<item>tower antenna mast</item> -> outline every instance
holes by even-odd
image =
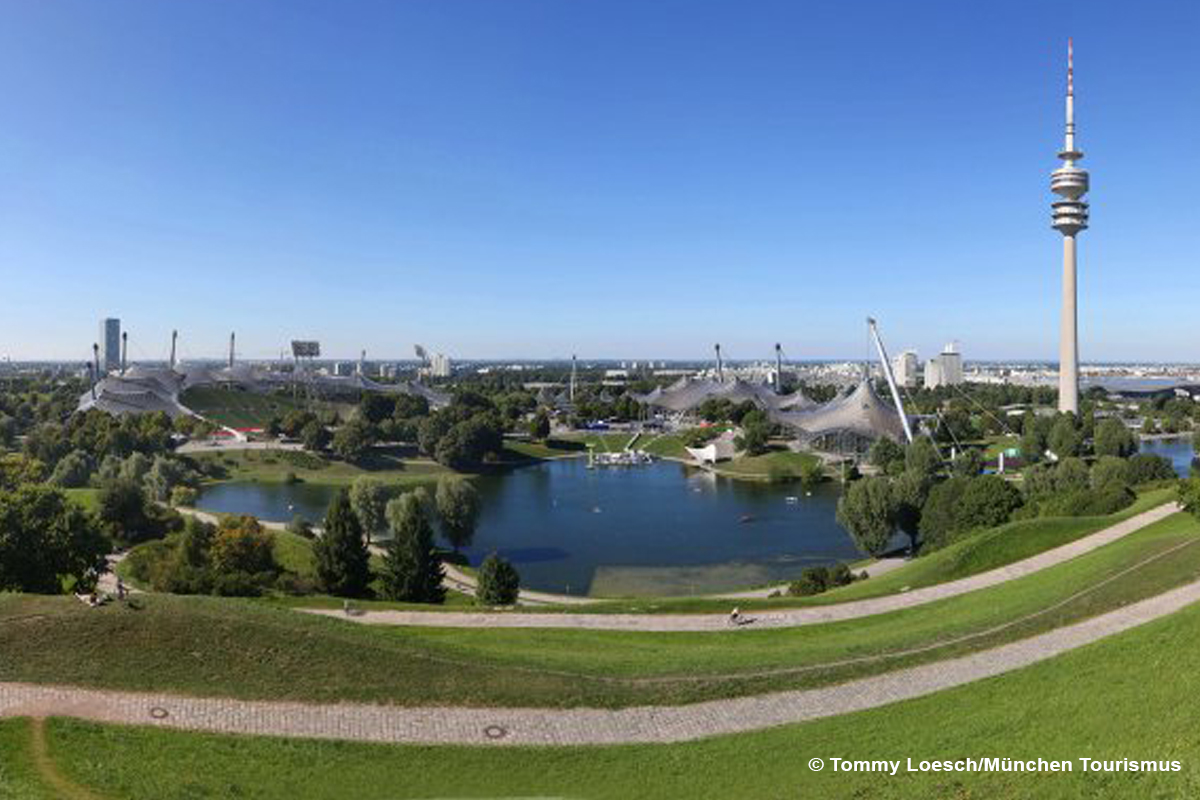
[[[1076,235],[1088,227],[1089,205],[1083,198],[1089,188],[1089,173],[1075,164],[1084,157],[1077,147],[1074,115],[1073,44],[1069,38],[1068,43],[1064,149],[1057,156],[1064,164],[1051,174],[1051,191],[1063,198],[1052,202],[1052,226],[1063,235],[1062,300],[1060,329],[1059,372],[1059,412],[1078,413],[1079,380]]]

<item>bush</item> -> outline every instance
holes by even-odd
[[[212,593],[219,596],[230,597],[257,597],[261,595],[265,584],[272,584],[275,578],[273,573],[254,574],[240,571],[231,571],[216,575],[212,585]]]
[[[174,506],[194,507],[198,497],[198,493],[196,489],[186,486],[177,486],[171,492],[170,504]]]
[[[856,579],[846,563],[839,562],[828,569],[829,579],[831,587],[838,587],[850,584]]]
[[[483,562],[480,568],[478,578],[477,596],[481,603],[491,606],[510,605],[516,602],[519,594],[520,579],[517,570],[510,563],[493,552]]]
[[[1076,490],[1044,501],[1040,504],[1040,512],[1042,516],[1099,516],[1112,514],[1129,506],[1136,500],[1136,494],[1126,486],[1109,486],[1104,488]]]
[[[1146,483],[1163,480],[1174,480],[1178,477],[1170,460],[1162,456],[1154,454],[1138,454],[1128,459],[1129,480],[1132,485],[1140,485]]]
[[[803,569],[800,578],[789,585],[788,593],[793,596],[810,596],[819,594],[831,587],[831,577],[829,568],[823,565]]]
[[[996,476],[987,475],[974,478],[955,477],[933,487],[922,510],[920,524],[923,547],[936,548],[949,544],[968,531],[978,528],[992,527],[1005,523],[1022,504],[1021,493],[1007,481]]]
[[[315,535],[313,525],[305,518],[301,515],[297,514],[288,523],[286,527],[287,532],[300,536],[307,539],[313,539]]]

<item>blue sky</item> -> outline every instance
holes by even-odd
[[[930,351],[956,338],[969,358],[1052,358],[1056,352],[1062,239],[1049,226],[1048,175],[1061,142],[1065,41],[1075,36],[1079,137],[1092,177],[1092,223],[1080,243],[1081,353],[1084,360],[1197,360],[1200,216],[1193,192],[1200,170],[1194,140],[1200,117],[1200,4],[1189,2],[618,2],[614,0],[154,1],[16,0],[0,5],[0,357],[86,358],[101,315],[123,318],[134,358],[163,358],[174,326],[186,355],[219,355],[233,329],[247,358],[274,355],[293,337],[319,338],[330,356],[409,357],[413,341],[461,357],[695,357],[719,340],[731,358],[768,357],[776,340],[792,358],[859,358],[868,354],[864,318],[874,313],[890,347]]]

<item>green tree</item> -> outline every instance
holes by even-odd
[[[392,538],[388,544],[380,577],[384,594],[387,598],[404,602],[439,603],[444,601],[445,591],[442,585],[444,573],[433,546],[433,532],[426,509],[427,501],[417,492],[408,492],[388,503],[386,513]]]
[[[90,589],[105,568],[105,556],[111,548],[95,519],[66,498],[60,490],[42,486],[25,485],[11,492],[0,492],[0,591],[18,591],[56,594],[62,592],[65,579],[74,579],[77,588]]]
[[[735,442],[736,446],[750,456],[761,455],[767,451],[771,428],[771,424],[764,412],[758,409],[754,409],[744,414],[740,421],[741,433]]]
[[[1051,428],[1047,441],[1049,449],[1060,459],[1079,455],[1082,449],[1082,437],[1077,427],[1075,417],[1068,412],[1057,416]]]
[[[1170,460],[1160,455],[1148,453],[1140,453],[1128,459],[1129,479],[1132,486],[1156,481],[1171,480],[1177,477],[1173,466]]]
[[[905,461],[906,471],[912,472],[924,479],[932,478],[940,468],[941,458],[936,445],[928,437],[920,436],[905,447]]]
[[[894,464],[899,464],[903,467],[905,460],[905,451],[898,443],[886,436],[882,436],[872,444],[868,453],[868,462],[885,473],[892,474]]]
[[[368,424],[358,419],[347,422],[338,428],[332,439],[331,448],[335,455],[348,462],[356,462],[364,456],[371,444],[371,432]]]
[[[539,411],[530,422],[529,433],[532,439],[543,441],[549,437],[551,430],[551,426],[549,416],[543,411]]]
[[[922,509],[928,496],[930,485],[928,481],[916,473],[907,471],[891,481],[892,506],[895,523],[910,539],[910,547],[915,550],[920,529],[920,522]]]
[[[982,471],[984,464],[984,457],[980,450],[973,448],[966,448],[958,453],[952,464],[952,469],[955,475],[966,477],[975,477]]]
[[[340,489],[326,514],[323,534],[314,542],[318,581],[325,592],[338,596],[353,597],[362,596],[366,591],[370,580],[369,551],[358,519],[352,508],[348,490]]]
[[[895,527],[895,512],[892,493],[887,478],[873,476],[850,483],[838,502],[836,516],[838,522],[848,531],[860,550],[872,555],[879,555],[885,550]]]
[[[1091,469],[1091,486],[1096,489],[1101,490],[1112,488],[1123,488],[1129,486],[1129,466],[1125,459],[1110,455],[1106,455],[1099,458]]]
[[[255,517],[247,515],[223,517],[211,541],[210,554],[212,565],[218,573],[240,572],[252,575],[267,572],[273,573],[278,571],[273,552],[273,534],[263,528]]]
[[[1110,417],[1104,419],[1095,426],[1093,445],[1094,452],[1098,456],[1113,456],[1123,458],[1130,456],[1137,451],[1137,442],[1132,432],[1118,419]]]
[[[481,508],[479,494],[470,482],[458,476],[443,476],[438,481],[435,496],[435,500],[442,534],[456,552],[472,542]]]
[[[375,535],[384,530],[386,523],[385,512],[389,497],[387,487],[379,480],[369,476],[360,476],[354,480],[350,488],[350,499],[352,507],[358,518],[368,543],[372,541]]]
[[[1023,418],[1021,441],[1020,447],[1023,458],[1028,462],[1036,462],[1042,458],[1047,447],[1047,443],[1045,433],[1035,414],[1031,411],[1027,411]]]
[[[141,486],[126,479],[121,479],[100,488],[97,499],[99,520],[104,530],[113,540],[125,544],[134,544],[159,536],[161,532],[149,517],[146,497]]]
[[[477,598],[484,604],[490,606],[510,605],[516,602],[519,595],[520,579],[519,574],[512,564],[495,553],[491,553],[481,564],[478,575]]]
[[[301,436],[304,448],[315,453],[323,451],[331,444],[332,436],[327,428],[319,420],[312,420],[304,426],[301,432]]]
[[[1177,499],[1182,508],[1196,518],[1200,520],[1200,477],[1194,477],[1179,481],[1177,492]]]
[[[1086,489],[1090,486],[1091,479],[1089,470],[1083,459],[1073,458],[1062,458],[1055,467],[1054,476],[1055,492],[1064,493]]]
[[[144,488],[151,499],[158,501],[167,501],[173,488],[187,481],[189,477],[189,471],[183,464],[175,459],[160,455],[155,457],[150,468],[146,473],[143,482]]]

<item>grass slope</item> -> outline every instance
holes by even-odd
[[[327,458],[303,451],[273,450],[232,450],[190,453],[189,457],[199,462],[215,462],[224,468],[226,476],[223,480],[246,482],[282,483],[291,475],[306,483],[334,486],[346,486],[362,475],[369,475],[391,483],[415,484],[432,482],[442,475],[452,473],[447,468],[429,460],[415,459],[415,452],[410,448],[375,448],[356,464]]]
[[[837,718],[685,744],[579,748],[529,748],[393,746],[223,736],[53,720],[50,725],[51,744],[61,770],[73,780],[112,796],[137,800],[179,800],[202,797],[252,797],[264,800],[384,799],[446,797],[566,797],[608,800],[675,798],[709,799],[818,797],[839,799],[970,798],[1074,800],[1078,798],[1177,798],[1200,796],[1200,744],[1190,699],[1200,694],[1200,605],[1170,617],[1017,672],[902,703]],[[827,764],[834,757],[857,759],[943,759],[991,757],[1071,759],[1075,770],[1059,774],[999,773],[834,773]],[[1078,757],[1102,759],[1178,759],[1184,770],[1168,773],[1082,773]],[[3,750],[5,767],[21,769],[14,751]],[[825,759],[826,769],[815,773],[807,764],[814,757]],[[22,723],[5,723],[0,733],[6,737]]]
[[[1200,523],[1182,513],[1066,564],[996,587],[922,607],[857,620],[780,630],[747,630],[700,634],[518,629],[510,630],[373,627],[306,615],[249,601],[155,596],[140,598],[140,611],[117,605],[91,610],[71,599],[14,595],[0,596],[0,679],[268,699],[376,701],[416,705],[443,703],[512,706],[621,706],[651,703],[677,703],[825,684],[990,647],[1115,608],[1200,577]],[[1127,568],[1182,544],[1188,545],[1131,572]],[[1048,612],[1001,629],[996,626],[1054,607]],[[835,663],[883,655],[869,662]],[[1079,598],[1075,594],[1108,581]]]

